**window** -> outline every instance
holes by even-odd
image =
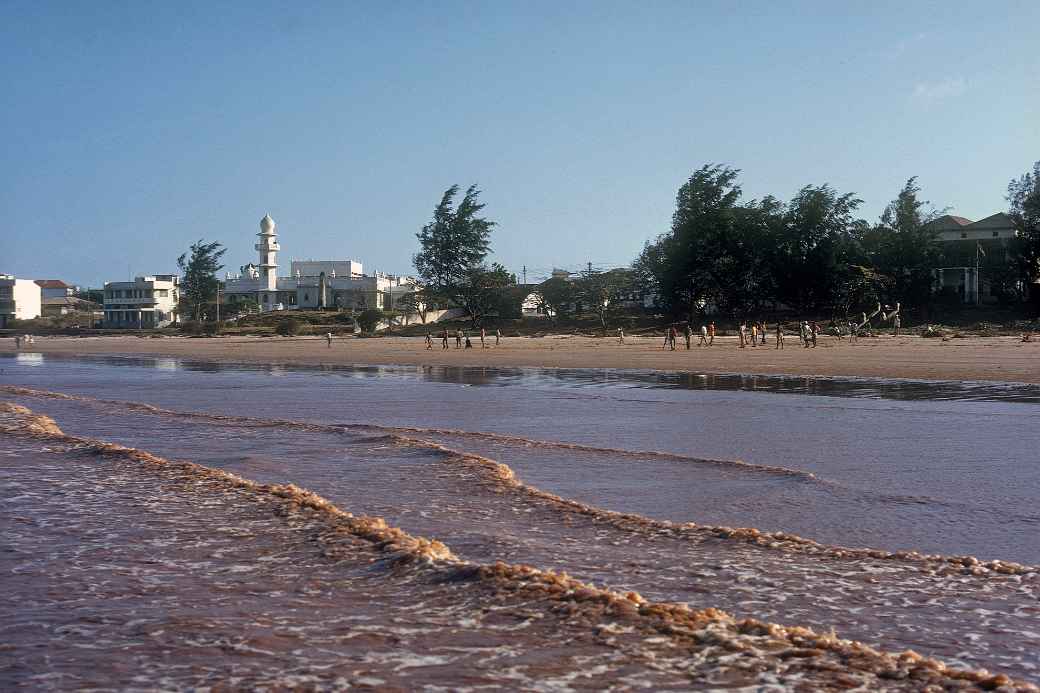
[[[993,231],[992,233],[992,237],[996,238],[999,237],[999,232],[997,231]]]
[[[961,238],[964,239],[968,238],[967,237],[967,232],[962,232],[961,234]]]

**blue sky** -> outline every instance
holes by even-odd
[[[489,216],[500,223],[493,236],[494,258],[535,279],[555,267],[627,265],[648,239],[667,229],[679,185],[704,162],[740,167],[745,195],[790,197],[802,185],[827,183],[863,198],[862,216],[873,220],[909,176],[918,175],[927,200],[974,220],[1004,208],[1007,182],[1040,158],[1040,54],[1035,50],[1040,2],[563,2],[364,3],[0,2],[0,128],[4,134],[0,160],[0,271],[33,278],[55,277],[93,286],[135,274],[175,271],[175,258],[198,238],[224,242],[228,270],[252,260],[259,219],[268,211],[278,222],[285,271],[289,258],[360,259],[368,271],[410,272],[418,231],[449,184],[480,184]]]

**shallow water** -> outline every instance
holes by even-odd
[[[528,563],[662,601],[675,601],[793,625],[805,625],[895,650],[911,648],[953,664],[989,668],[1040,681],[1037,574],[976,576],[927,564],[792,546],[769,547],[654,520],[778,529],[834,545],[900,549],[1040,564],[1037,449],[1040,408],[1026,400],[991,401],[975,392],[958,401],[943,384],[941,401],[884,396],[884,387],[854,383],[841,396],[664,386],[613,372],[570,378],[539,372],[498,373],[397,368],[318,371],[196,367],[166,360],[44,360],[4,361],[0,384],[86,397],[66,400],[0,391],[0,397],[54,417],[66,433],[95,437],[230,471],[261,482],[295,482],[354,512],[378,515],[414,534],[440,538],[466,561]],[[504,484],[491,460],[507,464],[526,486]],[[581,509],[565,499],[636,515],[628,520]],[[163,412],[125,404],[136,402],[164,407]],[[927,383],[912,387],[919,398]]]

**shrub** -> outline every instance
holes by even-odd
[[[363,332],[370,333],[374,331],[378,323],[383,317],[382,311],[378,309],[367,309],[360,314],[357,318],[357,322]]]
[[[286,318],[288,319],[281,320],[276,327],[276,333],[282,336],[295,336],[303,333],[304,327],[303,323],[295,318]]]
[[[180,330],[184,333],[190,335],[198,335],[202,333],[202,324],[198,321],[186,321],[180,324]]]
[[[222,327],[219,322],[212,321],[203,323],[202,328],[202,332],[207,335],[212,336],[220,333]]]

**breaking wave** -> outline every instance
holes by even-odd
[[[699,539],[706,535],[719,539],[740,541],[771,549],[784,550],[825,557],[894,560],[911,563],[928,572],[953,573],[983,577],[991,574],[1040,576],[1040,567],[1002,560],[985,560],[969,555],[927,554],[912,550],[891,551],[872,548],[856,548],[826,544],[788,532],[660,520],[637,514],[613,511],[565,498],[522,482],[508,465],[486,457],[448,447],[414,435],[438,435],[475,438],[518,445],[635,457],[649,457],[722,466],[793,477],[817,483],[826,483],[810,473],[776,466],[762,465],[736,460],[714,460],[657,451],[642,452],[561,442],[536,440],[502,434],[451,429],[389,426],[365,423],[323,424],[243,416],[172,410],[145,403],[105,399],[13,386],[0,386],[0,392],[16,396],[74,401],[150,414],[239,426],[267,428],[286,428],[300,431],[339,434],[347,431],[381,433],[384,440],[408,447],[423,447],[441,456],[445,461],[464,465],[476,471],[487,482],[502,490],[512,491],[563,510],[595,518],[622,530],[640,533],[664,531],[676,537],[688,536]]]
[[[138,449],[64,433],[54,420],[17,404],[0,402],[0,433],[43,441],[51,446],[156,468],[176,469],[182,475],[214,482],[211,489],[234,489],[264,496],[275,504],[277,517],[293,517],[305,512],[325,524],[323,535],[327,553],[339,534],[367,541],[392,561],[419,569],[442,571],[444,580],[474,580],[502,592],[514,593],[547,609],[616,620],[665,637],[675,645],[713,654],[721,663],[724,655],[747,657],[752,661],[781,661],[785,667],[807,670],[818,676],[839,674],[843,670],[867,673],[894,684],[915,689],[973,684],[988,689],[1007,687],[1024,691],[1038,691],[1037,686],[983,670],[958,669],[908,650],[899,654],[885,652],[858,642],[796,626],[783,626],[752,618],[738,619],[721,610],[710,608],[695,610],[681,604],[650,602],[635,592],[621,592],[584,583],[569,576],[527,566],[503,563],[481,564],[462,560],[440,541],[411,535],[377,517],[354,516],[314,493],[291,484],[262,484],[224,471],[189,462],[168,460]],[[509,468],[489,459],[435,446],[443,456],[488,469],[492,476],[513,487],[522,487]],[[604,511],[556,498],[572,507],[625,521],[646,519]],[[403,444],[436,445],[403,437]],[[553,495],[527,488],[526,493],[537,493],[553,499]]]

